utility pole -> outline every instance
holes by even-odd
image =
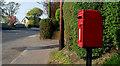
[[[62,50],[64,47],[64,24],[63,19],[62,6],[63,2],[64,1],[60,0],[60,39],[59,50]]]

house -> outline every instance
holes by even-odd
[[[22,21],[21,22],[21,23],[26,25],[29,21],[27,17],[24,17]]]

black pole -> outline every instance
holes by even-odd
[[[92,48],[86,48],[87,53],[86,62],[86,66],[91,66],[92,64]]]

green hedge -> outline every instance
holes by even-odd
[[[60,30],[59,29],[59,25],[57,20],[56,19],[52,19],[53,26],[52,26],[54,31]]]
[[[48,39],[52,38],[53,33],[53,29],[52,25],[53,27],[52,23],[52,19],[48,19],[50,18],[46,19],[42,19],[40,22],[40,38],[43,39]]]
[[[58,27],[60,24],[60,8],[59,8],[56,10],[55,17],[58,22]],[[57,30],[61,29],[60,28],[59,26]]]
[[[104,46],[108,46],[109,49],[109,46],[113,46],[117,47],[120,45],[118,43],[120,42],[117,40],[120,40],[120,39],[118,39],[116,39],[120,37],[120,35],[116,32],[119,32],[120,34],[120,31],[118,31],[120,28],[120,11],[119,13],[120,9],[120,3],[119,2],[117,3],[104,3],[103,7],[104,5],[104,7],[102,11],[103,17],[104,15],[104,20],[103,24],[104,28],[103,33],[104,37],[103,35]]]
[[[59,21],[60,21],[60,9],[59,7],[56,11],[55,16],[56,20]]]
[[[69,2],[64,2],[63,7],[63,15],[64,21],[64,25],[66,36],[66,46],[69,50],[73,49],[71,48],[73,44],[73,37],[75,37],[77,36],[74,36],[73,31],[76,29],[72,27],[76,24],[74,23],[72,26],[73,20],[73,18],[71,17],[73,13],[72,10],[73,10],[72,5],[75,3]],[[76,23],[77,23],[77,22],[76,21]],[[75,30],[75,32],[76,32],[76,31]],[[76,39],[77,38],[75,38],[75,39]]]
[[[58,21],[56,19],[48,18],[46,19],[42,19],[39,24],[40,24],[40,35],[42,39],[45,39],[50,38],[48,39],[52,38],[53,32],[58,30],[59,26]]]
[[[63,7],[63,16],[65,25],[63,26],[65,26],[66,38],[66,45],[67,49],[72,50],[74,50],[78,56],[82,57],[86,57],[86,50],[83,48],[78,47],[77,44],[77,25],[78,21],[76,17],[77,17],[79,9],[80,10],[85,9],[98,10],[100,13],[101,11],[101,13],[103,17],[103,47],[101,48],[94,48],[92,51],[92,56],[95,57],[99,57],[102,53],[106,53],[108,51],[113,47],[118,47],[120,44],[118,43],[120,43],[119,39],[120,41],[119,35],[120,31],[117,30],[120,28],[120,12],[119,14],[120,8],[120,3],[118,2],[114,2],[110,3],[104,2],[105,3],[101,2],[64,2]]]

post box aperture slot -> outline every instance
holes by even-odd
[[[79,19],[80,19],[83,17],[81,16],[76,17]]]
[[[79,41],[81,41],[81,28],[79,28]]]

